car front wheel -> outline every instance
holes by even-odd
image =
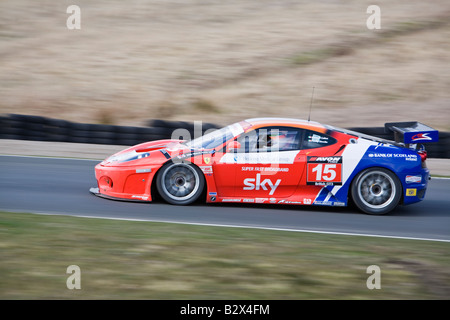
[[[358,174],[353,182],[351,190],[352,199],[358,208],[364,212],[370,214],[379,215],[386,214],[394,209],[398,204],[401,198],[402,191],[402,187],[400,182],[396,175],[390,171],[382,168],[371,168],[365,170]]]
[[[157,177],[157,189],[162,198],[169,203],[177,205],[186,205],[195,202],[200,196],[202,194],[205,182],[202,172],[194,165],[190,163],[168,163],[162,167]]]

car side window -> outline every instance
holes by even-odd
[[[309,130],[305,130],[305,134],[302,143],[302,149],[307,149],[318,148],[328,146],[336,143],[337,141],[336,139],[332,137],[325,134],[314,131]]]
[[[241,145],[241,148],[237,152],[274,152],[296,150],[300,150],[300,143],[302,135],[302,130],[297,128],[287,127],[265,127],[254,130],[240,136],[237,140]]]

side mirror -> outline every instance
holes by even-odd
[[[241,144],[237,141],[233,141],[227,144],[226,152],[228,153],[229,152],[234,152],[239,149],[241,148]]]

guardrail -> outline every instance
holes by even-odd
[[[143,127],[77,123],[63,120],[31,115],[13,114],[0,116],[0,139],[8,139],[83,143],[115,145],[133,145],[148,141],[171,138],[173,131],[177,129],[186,129],[192,137],[196,136],[200,133],[194,130],[201,131],[202,135],[206,130],[219,128],[219,126],[211,123],[202,123],[202,128],[197,128],[194,123],[181,121],[172,121],[155,119],[147,121],[147,126]],[[429,158],[450,158],[450,132],[439,132],[439,142],[426,145]],[[393,133],[386,133],[383,127],[356,127],[347,129],[389,140],[394,140]]]

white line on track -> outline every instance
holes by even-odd
[[[152,220],[128,218],[107,217],[99,216],[92,216],[73,214],[43,212],[26,212],[29,213],[43,215],[54,215],[70,217],[87,218],[124,221],[139,222],[150,222],[163,223],[187,225],[199,226],[218,227],[238,228],[247,229],[254,229],[275,231],[298,232],[303,233],[324,234],[333,235],[356,236],[383,238],[394,239],[413,240],[428,241],[443,242],[450,243],[450,240],[442,239],[425,238],[417,237],[394,236],[388,235],[370,234],[346,232],[324,231],[320,230],[300,229],[277,228],[256,226],[240,225],[213,224],[205,223],[198,223],[178,221]],[[22,211],[11,210],[7,210],[7,212],[26,213]]]

